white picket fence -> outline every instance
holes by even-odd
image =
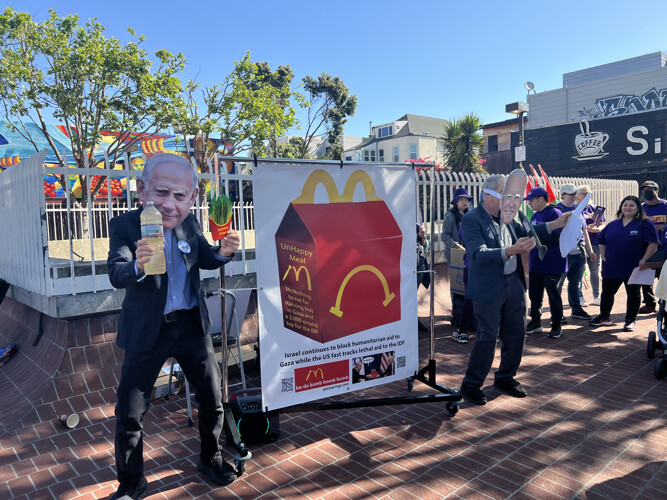
[[[131,190],[127,189],[123,199],[113,198],[110,192],[102,202],[90,200],[89,188],[85,206],[72,206],[66,185],[66,198],[58,205],[47,202],[44,195],[43,179],[46,174],[84,174],[89,184],[92,176],[99,175],[103,178],[124,178],[130,187],[138,174],[127,157],[121,169],[112,169],[108,161],[103,168],[75,168],[47,167],[42,164],[47,151],[43,151],[0,174],[0,231],[3,237],[0,241],[0,278],[27,291],[47,297],[112,290],[105,268],[108,247],[108,220],[132,207],[133,202]],[[434,181],[434,195],[435,217],[431,222],[430,207],[430,170],[417,168],[415,172],[415,187],[417,195],[417,222],[424,222],[429,232],[433,229],[433,242],[437,262],[442,260],[443,245],[440,239],[443,218],[449,208],[454,190],[459,187],[465,187],[477,203],[485,175],[444,172],[436,171]],[[235,204],[232,227],[241,234],[240,257],[224,268],[227,276],[255,273],[253,205],[243,199],[243,184],[252,182],[252,174],[230,174],[222,167],[222,172],[199,174],[200,178],[210,182],[213,190],[220,189],[228,194],[235,183],[240,200]],[[595,203],[607,207],[607,215],[612,217],[624,195],[638,193],[638,184],[634,181],[557,177],[551,179],[554,189],[565,183],[591,185]],[[204,232],[208,232],[208,207],[199,205],[199,200],[192,209],[200,221]],[[202,278],[217,276],[217,271],[202,271]],[[84,218],[89,222],[89,234],[84,237],[83,230]]]
[[[424,222],[429,235],[433,232],[433,247],[436,254],[435,263],[444,261],[443,255],[444,245],[441,239],[442,227],[444,216],[450,208],[454,190],[463,186],[473,198],[472,202],[476,205],[479,201],[483,183],[488,175],[484,174],[465,174],[439,171],[435,171],[434,194],[435,216],[433,225],[431,225],[430,206],[422,201],[430,199],[431,170],[425,170],[418,169],[416,174],[417,178],[416,184],[418,205],[418,222]],[[622,199],[629,194],[637,195],[639,187],[637,181],[578,177],[550,177],[550,182],[557,197],[562,184],[572,184],[576,187],[586,185],[590,186],[592,194],[591,201],[595,204],[606,208],[605,217],[609,219],[614,217]],[[541,177],[537,178],[541,187],[545,187],[545,180]]]

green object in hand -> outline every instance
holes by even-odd
[[[212,199],[209,217],[218,225],[224,225],[231,219],[232,213],[232,204],[229,198],[226,195],[222,194],[217,197],[214,194]]]

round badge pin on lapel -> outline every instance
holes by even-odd
[[[179,250],[183,253],[188,254],[190,253],[191,249],[190,245],[185,241],[183,240],[179,240],[178,242],[178,246]]]

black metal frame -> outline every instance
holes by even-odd
[[[463,399],[459,392],[436,382],[435,344],[434,333],[435,322],[434,309],[434,292],[435,280],[431,280],[432,284],[429,288],[430,300],[430,357],[426,365],[412,376],[407,378],[408,391],[412,391],[415,379],[440,392],[439,393],[420,396],[378,398],[349,401],[316,402],[299,404],[274,410],[283,413],[292,413],[308,411],[318,411],[378,406],[445,402],[447,411],[452,415],[456,414]],[[221,293],[222,337],[222,356],[224,423],[226,427],[227,433],[238,453],[235,459],[237,467],[237,475],[241,475],[245,469],[245,461],[250,459],[252,455],[241,440],[228,398],[226,353],[227,349],[226,304]],[[432,243],[434,241],[435,199],[435,163],[427,164],[431,168],[430,187],[431,228],[430,233]],[[257,168],[258,158],[219,157],[219,161],[251,161]],[[431,244],[430,251],[429,273],[433,273],[434,249]],[[259,161],[279,161],[291,163],[295,163],[299,160],[262,159]],[[220,273],[221,289],[225,290],[225,277],[222,268]],[[319,161],[328,164],[339,163],[343,168],[343,162]]]

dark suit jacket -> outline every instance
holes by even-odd
[[[141,208],[115,217],[110,222],[110,245],[107,263],[109,277],[112,285],[116,288],[125,288],[126,292],[122,307],[116,342],[119,347],[129,352],[149,352],[155,344],[163,319],[168,287],[166,274],[146,276],[142,281],[138,281],[135,272],[135,262],[136,242],[141,239],[140,218]],[[200,292],[200,280],[199,269],[217,269],[227,261],[219,261],[215,256],[219,247],[211,246],[202,233],[200,225],[194,215],[189,214],[183,222],[173,230],[176,238],[187,242],[191,249],[190,253],[181,253],[187,268],[190,282],[198,298],[202,332],[207,334],[212,326],[203,296]]]
[[[484,207],[480,205],[466,214],[462,219],[461,230],[468,257],[468,282],[466,288],[466,297],[479,302],[493,302],[499,299],[504,293],[504,265],[499,233],[493,220]],[[518,222],[512,221],[511,225],[514,233],[512,237],[513,243],[519,238],[528,234]],[[548,231],[545,223],[534,227],[541,241],[547,236]],[[525,289],[525,277],[521,260],[517,257],[517,271]]]

